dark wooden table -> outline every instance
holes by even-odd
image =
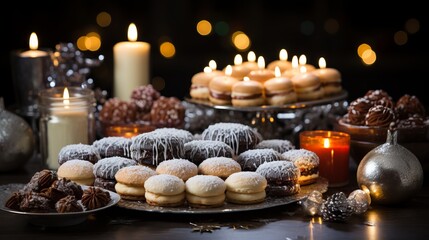
[[[260,240],[277,239],[429,239],[429,181],[425,180],[423,187],[419,193],[408,201],[398,206],[386,206],[374,205],[364,214],[351,216],[345,223],[322,222],[320,217],[312,218],[304,214],[300,205],[296,203],[267,209],[236,213],[207,214],[199,215],[144,212],[126,209],[115,206],[88,216],[87,220],[77,225],[62,227],[42,227],[31,224],[25,216],[0,211],[0,239],[90,239],[94,240],[99,239],[256,239]],[[42,167],[33,159],[22,170],[0,174],[0,185],[12,183],[27,183],[32,175]],[[351,184],[341,188],[331,188],[325,193],[325,197],[333,193],[342,191],[347,194],[356,189],[355,176],[355,167],[351,166]],[[215,226],[214,230],[210,232],[193,231],[193,224],[200,226]]]

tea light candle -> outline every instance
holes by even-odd
[[[232,71],[230,75],[230,76],[241,80],[242,79],[247,75],[248,75],[251,70],[243,65],[242,64],[242,56],[239,54],[237,54],[234,58],[234,64],[235,65],[231,66]],[[225,67],[224,72],[226,69]]]
[[[114,45],[113,49],[114,57],[114,97],[127,101],[130,99],[132,91],[139,86],[145,85],[149,84],[149,66],[150,44],[146,42],[137,41],[137,29],[134,23],[130,23],[128,30],[128,37],[129,41],[120,42]]]
[[[317,68],[313,65],[309,64],[307,64],[307,59],[305,55],[303,54],[301,55],[300,55],[299,59],[299,63],[300,69],[305,68],[304,72],[309,72],[314,70]],[[303,71],[302,69],[301,71]]]
[[[291,62],[287,60],[288,58],[288,54],[286,50],[285,49],[281,49],[281,50],[279,53],[279,60],[277,60],[270,62],[267,66],[268,69],[275,70],[276,67],[279,67],[280,71],[283,72],[287,70],[292,68],[292,66]]]
[[[341,83],[341,76],[340,72],[336,69],[332,68],[326,68],[326,61],[322,56],[319,60],[319,69],[315,69],[312,73],[319,77],[320,80],[323,88],[326,95],[328,95],[336,93],[341,92],[342,88]]]
[[[319,171],[320,176],[328,179],[329,185],[331,187],[337,187],[347,185],[349,181],[349,163],[350,141],[350,135],[346,133],[336,131],[318,130],[312,131],[304,131],[299,134],[300,144],[300,148],[306,149],[315,152],[318,156],[320,160]]]
[[[247,55],[247,61],[243,62],[242,65],[250,69],[251,70],[255,70],[259,69],[258,64],[256,62],[256,55],[253,51],[249,51]]]
[[[305,68],[301,68],[300,70],[299,66],[298,57],[295,55],[292,57],[291,68],[286,70],[282,72],[282,76],[289,78],[291,78],[296,75],[301,73],[301,71],[305,71]]]
[[[250,80],[257,81],[263,83],[267,80],[275,77],[275,74],[273,70],[267,69],[265,67],[265,59],[261,56],[259,57],[258,58],[258,66],[259,68],[260,69],[251,71],[247,76],[248,76]]]
[[[94,120],[93,111],[93,105],[95,101],[92,90],[86,89],[80,90],[77,88],[71,88],[71,95],[67,87],[63,89],[61,88],[50,89],[41,93],[41,100],[42,118],[41,116],[42,141],[46,148],[45,157],[46,164],[49,169],[56,169],[59,167],[58,160],[58,155],[62,147],[71,144],[91,144],[95,135],[92,131],[94,128],[93,124]],[[59,96],[59,90],[63,90],[62,96]]]

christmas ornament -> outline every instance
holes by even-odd
[[[364,190],[369,191],[372,202],[380,204],[396,204],[405,201],[414,195],[423,186],[423,169],[417,157],[409,150],[397,143],[397,131],[392,130],[388,130],[386,143],[380,145],[367,153],[359,164],[357,171],[357,181],[359,186]]]
[[[328,221],[332,221],[339,222],[346,221],[348,217],[350,217],[354,212],[354,210],[347,197],[344,192],[338,192],[331,195],[333,196],[328,197],[326,201],[322,204],[320,211],[322,215],[323,220]]]
[[[4,172],[14,170],[24,166],[27,161],[32,157],[35,149],[35,140],[32,129],[24,119],[15,114],[4,109],[2,100],[0,97],[0,172]]]
[[[371,203],[371,199],[368,193],[362,190],[358,189],[350,193],[347,198],[344,192],[339,192],[335,193],[329,197],[325,200],[324,200],[321,192],[315,190],[310,193],[306,198],[299,202],[303,208],[303,210],[307,215],[312,216],[318,215],[322,217],[324,221],[343,222],[347,220],[351,215],[356,214],[361,214],[367,211]]]

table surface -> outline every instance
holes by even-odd
[[[274,239],[428,239],[429,235],[429,181],[425,179],[422,190],[408,201],[400,205],[392,206],[372,205],[368,211],[360,215],[352,215],[345,223],[323,222],[320,217],[310,217],[303,214],[300,203],[294,203],[282,206],[266,209],[234,213],[208,214],[188,214],[145,212],[126,209],[115,206],[90,215],[85,221],[77,225],[62,227],[42,227],[31,224],[26,217],[21,215],[0,211],[0,239],[93,239],[192,239]],[[12,172],[0,173],[0,185],[12,183],[27,183],[34,173],[42,169],[36,160],[32,160],[22,169]],[[333,193],[342,191],[347,194],[356,189],[355,174],[356,166],[351,166],[351,181],[347,186],[339,188],[330,188],[325,194],[325,198]],[[207,232],[194,231],[194,224],[207,228],[213,226],[214,230]]]

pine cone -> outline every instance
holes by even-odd
[[[322,217],[324,221],[340,222],[346,221],[348,217],[352,215],[354,211],[352,206],[349,202],[345,193],[341,192],[336,192],[338,193],[335,193],[331,196],[326,199],[326,200],[322,205],[321,209]]]

